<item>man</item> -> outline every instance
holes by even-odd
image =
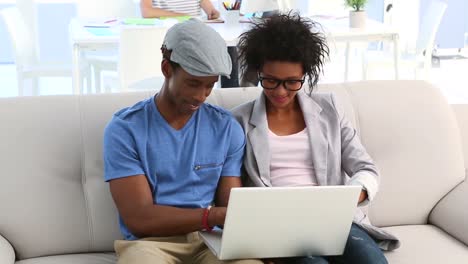
[[[218,10],[216,10],[210,0],[140,0],[140,6],[141,12],[143,17],[147,18],[190,15],[191,16],[201,16],[201,8],[206,13],[208,19],[215,19],[219,18],[220,14]]]
[[[109,182],[111,194],[119,212],[121,231],[125,239],[116,241],[115,248],[120,264],[135,263],[225,263],[218,260],[203,243],[195,231],[209,230],[214,226],[224,224],[230,188],[241,186],[239,177],[243,156],[245,141],[241,127],[226,110],[204,103],[219,75],[228,75],[231,70],[231,63],[224,40],[212,29],[197,20],[192,19],[174,26],[168,30],[162,47],[163,59],[161,65],[165,80],[163,87],[155,96],[117,112],[106,128],[104,138],[105,180]],[[254,259],[234,263],[257,263]]]

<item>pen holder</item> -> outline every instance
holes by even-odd
[[[224,13],[224,19],[226,24],[230,25],[234,25],[239,23],[240,15],[240,11],[238,10],[225,10]]]

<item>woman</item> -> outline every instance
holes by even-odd
[[[140,5],[141,13],[143,17],[148,18],[162,17],[175,16],[183,16],[187,15],[194,16],[201,16],[201,8],[206,13],[208,19],[215,19],[219,18],[220,14],[218,10],[216,10],[210,0],[141,0]]]
[[[261,96],[254,101],[241,105],[233,110],[234,115],[244,128],[247,140],[244,168],[247,174],[245,186],[302,186],[325,185],[360,185],[362,189],[359,199],[359,206],[365,205],[374,198],[378,190],[379,176],[375,165],[358,138],[356,131],[344,117],[343,112],[338,106],[335,97],[330,94],[316,94],[311,92],[317,83],[324,61],[328,54],[328,48],[324,38],[318,31],[315,23],[296,14],[280,14],[254,25],[250,30],[241,35],[238,46],[242,74],[255,71],[263,89]],[[271,260],[275,263],[367,263],[377,264],[387,262],[379,246],[391,249],[398,247],[398,240],[391,235],[371,225],[364,214],[360,211],[355,217],[343,255],[330,257],[314,257]],[[307,93],[300,89],[307,80],[309,88]]]

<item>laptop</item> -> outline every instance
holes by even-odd
[[[221,260],[256,258],[268,258],[302,256],[312,255],[316,256],[339,255],[343,253],[356,210],[361,186],[309,186],[307,187],[247,187],[231,189],[224,230],[215,229],[211,232],[200,232],[201,237],[209,249]]]

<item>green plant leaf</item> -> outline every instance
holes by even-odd
[[[365,5],[368,1],[369,0],[345,0],[345,5],[352,8],[355,11],[359,11],[363,10],[363,9]]]

